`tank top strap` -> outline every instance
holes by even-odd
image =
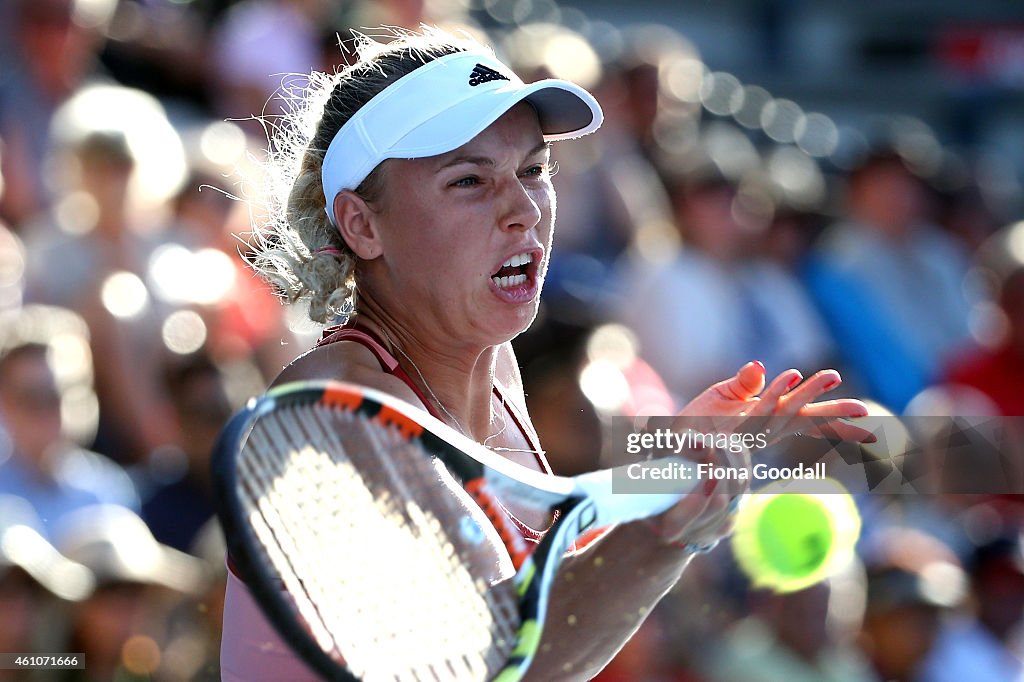
[[[384,372],[396,377],[404,383],[412,390],[428,413],[439,419],[443,419],[439,413],[411,378],[400,365],[397,360],[385,347],[380,339],[369,330],[356,326],[341,325],[328,328],[324,331],[321,339],[317,342],[316,347],[320,347],[342,341],[352,341],[365,347],[375,356]]]
[[[334,326],[324,330],[322,337],[316,344],[317,348],[341,341],[353,341],[365,347],[373,353],[380,364],[383,371],[392,374],[399,365],[396,358],[390,354],[379,340],[366,330],[360,328],[345,326]]]
[[[504,390],[497,381],[493,387],[494,392],[505,407],[507,412],[529,445],[542,472],[546,474],[554,473],[549,464],[537,438],[533,435],[532,431],[528,430],[525,425],[529,422],[520,411],[514,401],[506,399]]]

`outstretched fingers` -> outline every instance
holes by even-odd
[[[838,399],[809,404],[803,407],[799,413],[801,421],[806,421],[806,427],[800,429],[802,434],[835,441],[852,441],[866,443],[873,443],[877,441],[877,437],[869,428],[843,420],[865,417],[869,413],[868,408],[863,402],[853,399]]]
[[[783,400],[792,389],[799,384],[803,377],[799,370],[791,369],[778,375],[769,385],[760,396],[756,404],[746,414],[751,417],[768,416],[780,414],[780,410],[784,405]]]
[[[877,439],[869,429],[842,420],[867,416],[868,408],[863,402],[853,399],[840,399],[817,402],[812,402],[825,393],[834,389],[842,383],[841,375],[833,369],[819,371],[804,381],[798,370],[789,370],[776,377],[762,394],[753,408],[747,412],[747,416],[770,418],[770,423],[762,424],[772,435],[772,442],[794,432],[837,441],[844,440],[871,443]],[[748,425],[753,430],[759,422],[755,420]]]
[[[817,372],[798,385],[794,385],[784,398],[780,399],[779,414],[794,415],[802,412],[804,408],[809,406],[816,399],[825,393],[834,389],[842,383],[842,379],[837,371],[829,369]]]

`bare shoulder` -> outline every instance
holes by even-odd
[[[399,398],[417,406],[421,405],[419,398],[404,382],[392,375],[383,371],[375,355],[361,344],[351,341],[341,341],[313,349],[299,357],[287,366],[282,371],[271,384],[278,385],[295,381],[328,380],[348,382],[379,390]]]

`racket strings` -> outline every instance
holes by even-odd
[[[458,563],[458,567],[469,566],[474,585],[484,602],[478,602],[481,617],[497,614],[498,618],[494,619],[495,633],[499,639],[510,642],[515,636],[518,623],[518,601],[499,589],[491,589],[495,571],[493,562],[488,556],[486,561],[480,552],[457,552],[459,548],[465,549],[465,543],[477,544],[483,540],[482,527],[491,528],[485,524],[481,511],[470,503],[467,507],[452,503],[452,499],[446,498],[447,503],[434,508],[437,517],[430,518],[428,524],[435,537],[441,538],[446,558]],[[439,489],[439,484],[446,485],[451,493],[462,494],[462,490],[439,461],[435,461],[431,469],[422,466],[427,456],[420,446],[402,438],[393,429],[382,429],[376,423],[363,420],[363,433],[383,451],[390,447],[395,449],[396,456],[384,458],[385,467],[390,475],[389,481],[381,481],[381,490],[388,490],[388,483],[398,482],[408,499],[413,499],[413,491],[409,489],[408,482],[419,479],[420,484],[433,496]],[[450,529],[459,529],[456,543],[448,539]],[[476,511],[480,518],[473,520],[466,511]],[[398,508],[400,513],[407,514],[410,509]]]
[[[508,581],[492,587],[497,572],[495,556],[481,543],[486,534],[470,513],[420,446],[366,418],[327,407],[300,406],[275,412],[256,423],[239,462],[240,490],[266,561],[321,649],[365,679],[487,679],[502,668],[512,648],[518,623],[517,601]]]

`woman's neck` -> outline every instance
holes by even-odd
[[[492,406],[492,399],[497,351],[497,346],[474,347],[457,341],[457,336],[447,336],[443,338],[417,331],[364,298],[360,300],[360,306],[354,321],[377,335],[437,412],[455,428],[474,440],[481,442],[494,432],[496,416]]]

